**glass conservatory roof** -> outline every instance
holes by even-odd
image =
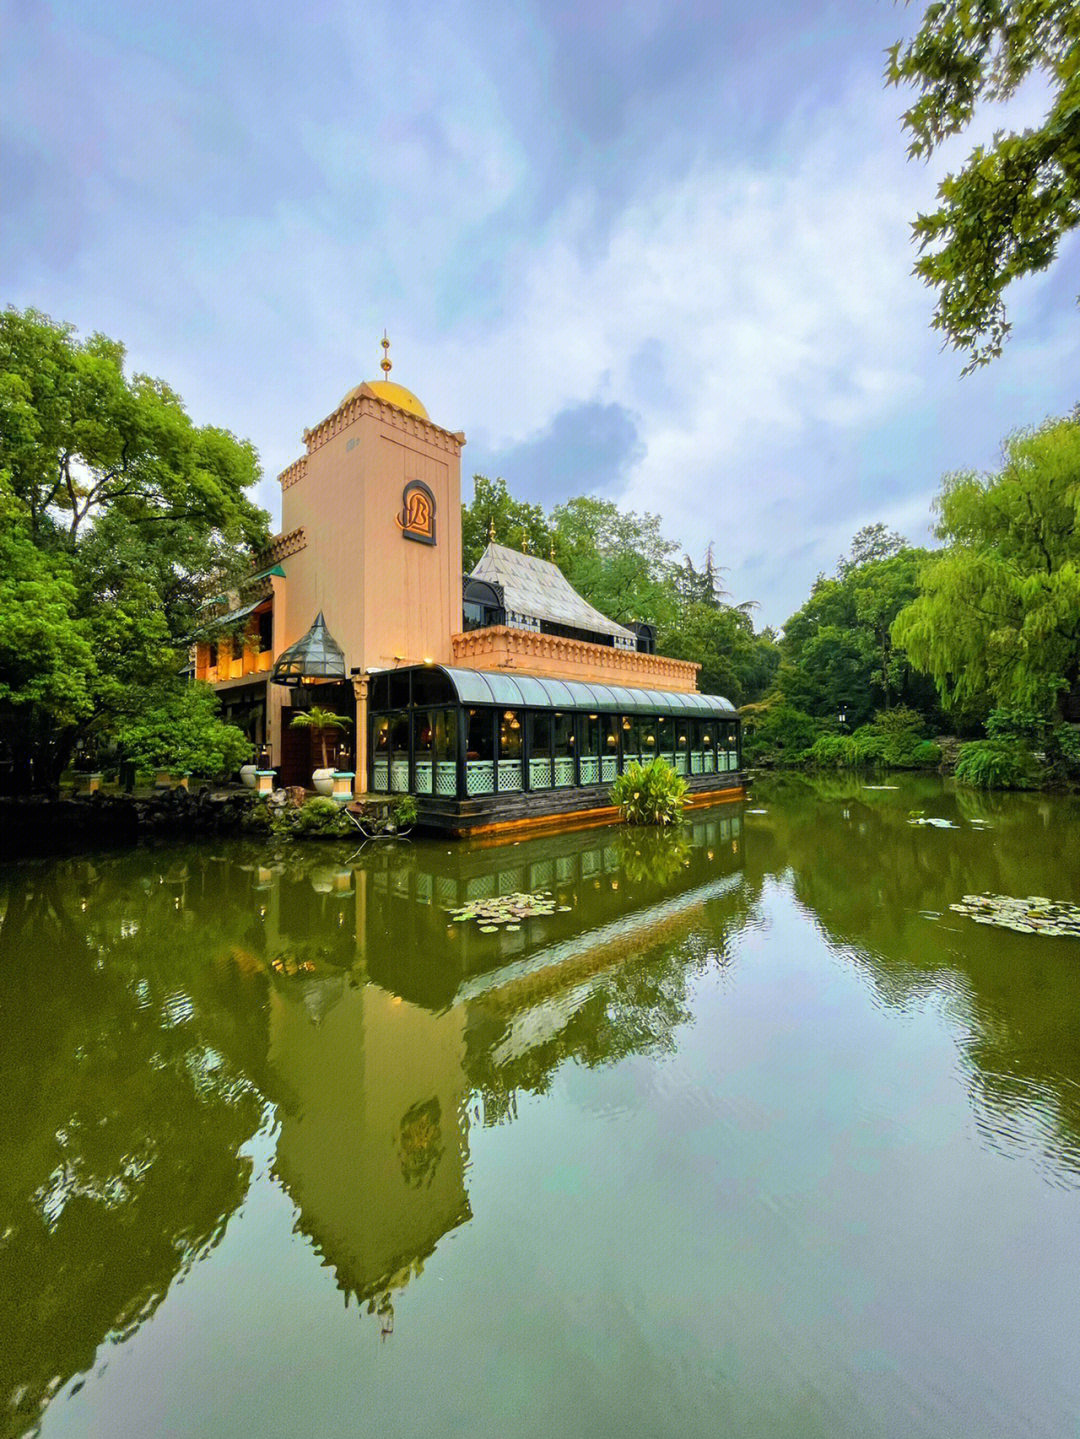
[[[700,717],[732,717],[736,708],[725,697],[683,692],[658,691],[521,674],[438,666],[425,666],[412,672],[426,677],[424,703],[434,705],[458,701],[466,706],[497,705],[501,707],[659,715],[678,715],[695,714]],[[437,676],[444,677],[447,683],[444,698],[436,698]],[[379,706],[379,699],[373,698],[374,707]]]
[[[314,681],[346,679],[345,653],[328,630],[321,610],[308,632],[280,655],[274,664],[271,676],[272,682],[288,685],[297,685]]]

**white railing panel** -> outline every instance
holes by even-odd
[[[387,792],[389,788],[389,760],[376,758],[374,762],[373,784],[376,791],[381,792]]]
[[[503,761],[498,762],[498,786],[499,792],[512,792],[521,791],[523,787],[522,768],[522,761]]]
[[[531,758],[529,764],[530,789],[542,789],[551,787],[552,780],[551,761],[547,758]]]
[[[494,792],[494,761],[466,761],[466,791],[468,795],[485,794]]]
[[[433,765],[431,761],[423,761],[417,760],[415,766],[415,785],[417,794],[431,794],[433,787]]]
[[[407,759],[392,759],[390,763],[390,790],[394,793],[407,793],[409,788],[409,763]]]
[[[557,757],[554,762],[555,786],[559,787],[574,786],[574,761],[572,757]]]
[[[434,772],[434,792],[440,796],[455,797],[457,792],[457,770],[456,763],[452,762],[436,762]]]

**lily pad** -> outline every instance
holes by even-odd
[[[1080,906],[1064,901],[1055,901],[1043,896],[1016,897],[991,894],[964,895],[960,901],[949,906],[951,910],[966,916],[978,923],[1007,928],[1020,933],[1031,933],[1062,937],[1080,938]]]

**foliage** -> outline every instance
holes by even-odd
[[[240,729],[221,720],[216,695],[211,687],[201,683],[175,681],[170,691],[155,691],[144,704],[119,722],[115,734],[125,756],[141,768],[186,771],[219,780],[232,774],[252,756],[253,745]]]
[[[862,768],[876,766],[899,769],[934,769],[941,763],[942,753],[938,744],[923,738],[923,719],[914,711],[903,707],[893,710],[879,712],[872,722],[858,728],[850,735],[832,733],[819,736],[810,750],[808,761],[815,766],[825,768]]]
[[[849,725],[867,722],[875,709],[899,702],[925,711],[935,707],[932,687],[914,671],[905,650],[893,641],[893,620],[919,594],[919,577],[927,552],[909,547],[878,524],[859,532],[836,577],[819,576],[806,603],[784,626],[777,686],[789,704],[814,716],[834,720],[842,710]]]
[[[398,829],[407,829],[416,823],[419,813],[416,799],[411,795],[405,794],[397,797],[391,807],[391,812],[394,822]]]
[[[123,346],[96,334],[80,342],[71,329],[35,312],[8,310],[0,316],[0,733],[13,757],[16,781],[25,787],[54,785],[79,740],[102,740],[146,716],[156,697],[169,707],[203,603],[250,572],[249,552],[266,538],[266,517],[245,494],[260,475],[254,450],[222,429],[195,426],[168,385],[144,375],[125,375]]]
[[[298,810],[284,812],[293,816],[292,822],[295,832],[302,836],[345,835],[354,833],[353,826],[336,801],[326,796],[316,796],[307,800]]]
[[[779,696],[762,704],[747,706],[741,711],[743,722],[743,754],[747,763],[783,766],[800,763],[823,730],[823,722],[785,702]]]
[[[1080,679],[1080,419],[1075,415],[1011,437],[1005,444],[1003,467],[994,475],[963,473],[947,477],[935,505],[941,518],[936,532],[948,547],[925,561],[921,577],[922,592],[895,618],[892,637],[933,679],[945,703],[989,701],[1041,710],[1050,696],[1066,691]]]
[[[472,501],[462,507],[462,545],[464,570],[470,573],[493,537],[496,543],[519,550],[526,542],[531,553],[548,558],[553,536],[540,506],[517,500],[510,495],[505,480],[499,477],[493,480],[478,474],[473,476],[474,492]]]
[[[996,132],[990,145],[974,147],[963,167],[942,181],[937,211],[919,216],[912,229],[920,251],[915,270],[939,295],[933,323],[956,349],[969,352],[968,370],[999,355],[1009,330],[1002,295],[1013,278],[1046,269],[1055,258],[1060,239],[1080,222],[1080,107],[1077,103],[1079,22],[1072,0],[937,0],[926,8],[919,30],[911,41],[891,47],[886,75],[889,84],[914,86],[920,96],[902,117],[911,138],[909,156],[926,158],[945,140],[966,130],[980,104],[1007,101],[1029,75],[1039,75],[1048,85],[1051,104],[1041,124],[1019,133]]]
[[[644,765],[633,761],[612,785],[611,802],[619,807],[624,822],[635,825],[651,825],[666,826],[678,821],[686,802],[688,786],[686,780],[666,761],[658,757]]]
[[[589,496],[572,498],[552,511],[555,559],[575,589],[603,613],[620,624],[643,621],[662,626],[672,619],[677,611],[674,558],[679,548],[662,536],[660,516],[620,510],[612,501]]]
[[[686,606],[673,624],[660,628],[657,638],[658,651],[666,655],[699,663],[698,687],[703,693],[724,695],[737,706],[759,698],[769,689],[780,662],[780,651],[770,630],[755,635],[752,621],[741,608],[696,601]]]
[[[1055,722],[1055,717],[1045,711],[1030,711],[1017,705],[996,708],[986,719],[986,733],[989,741],[1020,742],[1037,755],[1045,778],[1056,782],[1080,778],[1080,730],[1071,725]]]
[[[1027,745],[1021,740],[985,740],[971,742],[961,747],[955,773],[958,782],[980,788],[1003,789],[1024,789],[1034,787],[1038,779],[1038,767]]]
[[[354,722],[351,719],[314,704],[309,710],[295,712],[290,721],[290,728],[307,728],[318,732],[321,752],[322,769],[326,769],[329,765],[326,738],[326,729],[342,731]]]

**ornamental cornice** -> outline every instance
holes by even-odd
[[[454,455],[459,454],[465,443],[464,432],[450,432],[432,422],[405,412],[373,395],[349,396],[332,414],[311,429],[305,430],[303,436],[309,456],[365,415],[376,417],[385,425],[433,447]]]
[[[278,535],[261,551],[253,559],[253,569],[258,570],[265,569],[306,548],[306,532],[302,526],[287,533]]]
[[[283,491],[305,477],[307,468],[307,455],[300,457],[284,470],[278,477]]]
[[[454,663],[464,663],[501,653],[509,665],[519,657],[524,664],[542,673],[545,666],[553,664],[593,670],[593,677],[602,683],[601,674],[629,687],[695,690],[700,663],[595,644],[591,642],[502,626],[462,632],[452,637]]]

